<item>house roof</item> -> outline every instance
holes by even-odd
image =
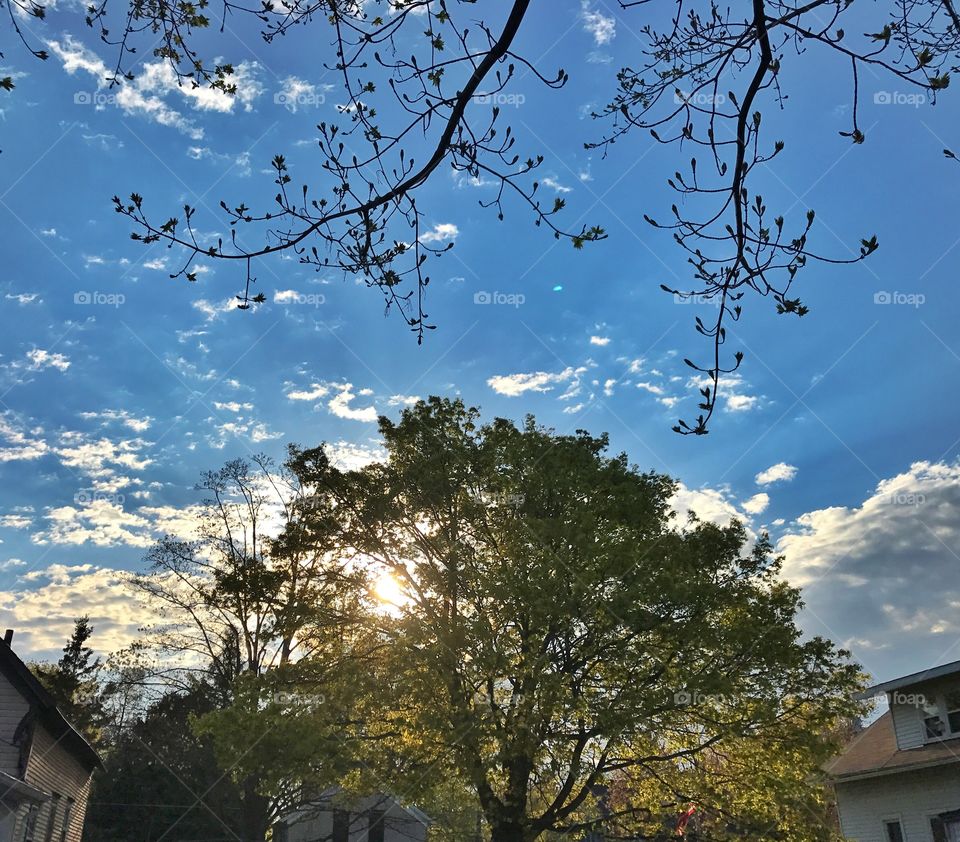
[[[16,655],[7,639],[3,637],[0,641],[0,671],[37,710],[42,723],[51,733],[55,740],[73,753],[76,758],[90,768],[102,767],[102,762],[98,754],[82,735],[70,724],[57,707],[54,699],[37,679],[27,665]]]
[[[865,698],[938,678],[960,672],[960,660],[952,662],[877,684],[858,694],[858,698]]]
[[[434,820],[426,813],[414,805],[406,803],[390,793],[384,792],[370,793],[366,798],[379,799],[391,802],[410,816],[413,820],[426,826],[433,824]],[[343,789],[339,786],[331,786],[320,793],[316,798],[301,805],[298,809],[293,811],[290,815],[296,815],[301,812],[307,811],[311,808],[329,809],[328,805],[342,793]]]
[[[826,764],[825,771],[837,780],[876,776],[960,761],[960,738],[939,741],[915,748],[898,750],[891,712],[887,711],[857,736],[840,756]]]
[[[43,791],[5,772],[0,771],[0,785],[4,789],[0,800],[43,802],[49,800],[50,796]]]

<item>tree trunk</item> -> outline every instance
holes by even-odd
[[[491,825],[491,842],[533,842],[527,830],[521,823],[504,821],[496,823]]]
[[[241,785],[243,794],[240,813],[241,831],[240,836],[243,842],[264,842],[269,826],[269,799],[258,792],[258,781],[257,776],[251,775],[244,779]]]

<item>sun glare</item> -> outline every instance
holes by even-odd
[[[390,606],[398,607],[404,604],[408,598],[399,582],[392,573],[387,572],[380,576],[374,585],[373,590],[375,596],[383,603]]]

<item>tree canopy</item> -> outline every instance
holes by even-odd
[[[330,554],[374,579],[386,571],[399,583],[392,606],[357,617],[368,644],[341,688],[310,675],[311,658],[298,663],[308,679],[298,688],[296,673],[286,672],[288,695],[277,703],[276,684],[245,682],[244,700],[204,719],[206,732],[235,759],[240,775],[254,772],[261,759],[238,749],[264,733],[268,743],[340,752],[353,785],[385,787],[428,808],[431,794],[457,780],[477,803],[493,842],[525,842],[602,827],[653,836],[694,802],[712,838],[830,838],[816,771],[833,747],[834,725],[860,708],[850,699],[862,679],[858,668],[826,639],[804,638],[796,624],[800,593],[779,578],[780,565],[765,537],[748,535],[742,525],[678,521],[670,508],[673,480],[629,466],[625,456],[608,456],[606,436],[557,435],[529,418],[520,428],[502,418],[482,424],[477,410],[456,401],[434,398],[403,411],[399,423],[380,418],[388,459],[346,472],[330,466],[322,449],[292,451],[292,463],[326,501],[323,507],[305,507],[285,531],[321,528],[330,538]],[[274,781],[307,769],[309,761],[295,749],[273,769]],[[332,695],[320,702],[315,694],[324,685]]]

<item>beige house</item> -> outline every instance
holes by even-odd
[[[101,764],[97,753],[60,713],[51,697],[11,648],[13,632],[8,629],[0,643],[0,842],[80,842],[92,773]]]
[[[846,838],[860,842],[960,842],[960,661],[954,662],[877,685],[866,692],[871,696],[885,695],[889,709],[853,740],[844,753],[827,766],[836,794],[842,832]]]

